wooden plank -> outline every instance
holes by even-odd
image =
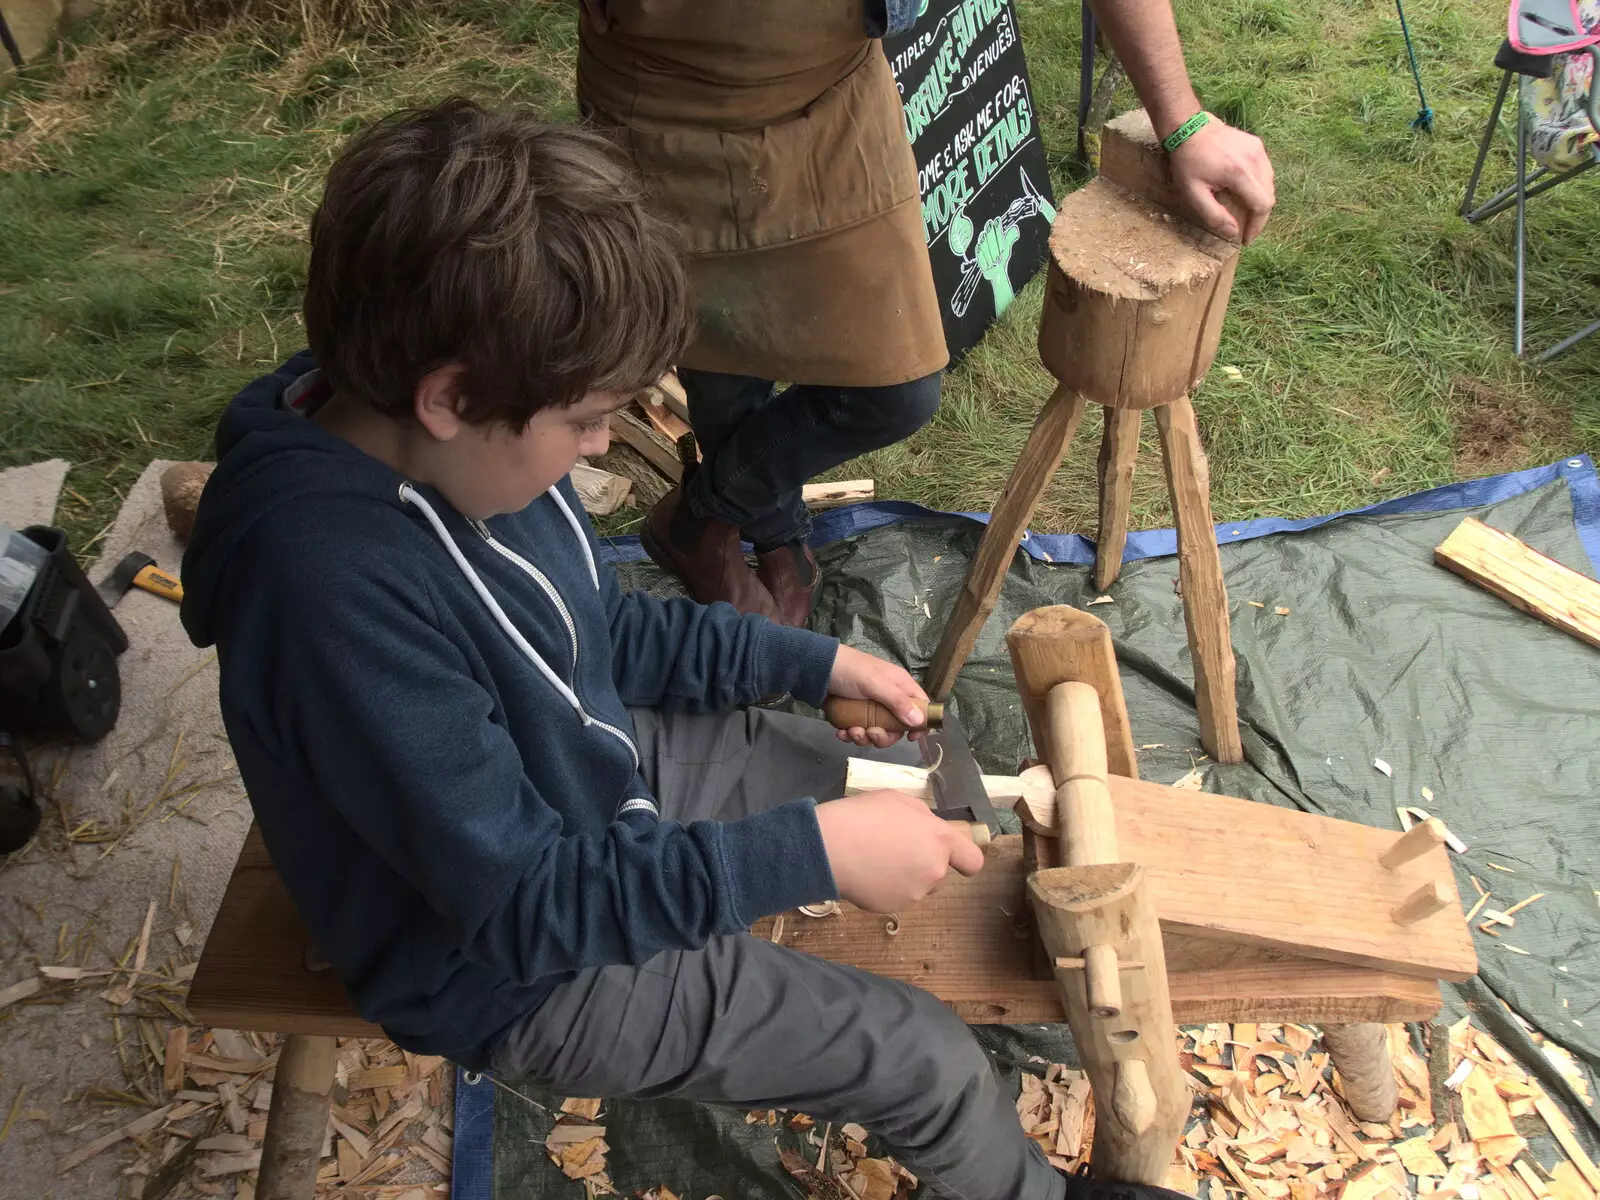
[[[1141,863],[1151,878],[1163,930],[1436,979],[1465,980],[1477,971],[1477,957],[1461,909],[1447,850],[1442,845],[1387,870],[1379,860],[1406,835],[1305,812],[1109,775],[1123,858]],[[1444,911],[1408,925],[1395,924],[1391,913],[1421,887],[1437,884],[1447,902]],[[1024,790],[1028,826],[1036,830],[1055,828],[1055,798],[1036,788]]]
[[[624,408],[610,415],[610,426],[612,434],[643,456],[650,464],[674,482],[681,481],[683,468],[674,445],[639,418]]]
[[[802,486],[803,502],[810,508],[819,510],[870,501],[875,497],[875,482],[871,478],[824,483],[812,483]]]
[[[1600,646],[1600,584],[1540,553],[1513,536],[1469,516],[1434,550],[1436,563],[1489,590],[1517,608],[1595,646]]]
[[[592,515],[608,515],[626,503],[633,486],[630,479],[579,462],[571,469],[571,479],[585,510]]]
[[[1134,470],[1138,451],[1142,409],[1105,408],[1104,425],[1098,462],[1099,520],[1096,542],[1095,587],[1102,592],[1110,588],[1119,576],[1127,536]]]
[[[925,675],[924,686],[931,699],[940,700],[947,698],[998,598],[1004,579],[1036,506],[1069,447],[1087,401],[1064,385],[1058,387],[1042,408],[982,536]]]
[[[1155,409],[1177,533],[1180,583],[1187,635],[1195,679],[1196,705],[1203,745],[1218,763],[1236,763],[1244,761],[1238,726],[1234,655],[1231,643],[1228,601],[1209,503],[1209,471],[1191,402],[1184,396]]]

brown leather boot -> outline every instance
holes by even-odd
[[[804,541],[795,541],[768,552],[758,553],[757,575],[774,599],[778,614],[776,618],[782,624],[798,627],[807,626],[815,606],[822,578],[821,571],[809,546]]]
[[[726,601],[743,613],[758,613],[777,621],[778,612],[772,596],[746,562],[740,548],[738,527],[720,519],[695,517],[680,488],[674,488],[652,508],[640,533],[641,543],[658,566],[683,580],[692,598],[703,604]]]

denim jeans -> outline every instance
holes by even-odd
[[[900,441],[930,421],[939,404],[940,377],[937,373],[904,384],[882,387],[843,387],[796,384],[778,393],[772,380],[685,369],[679,375],[688,396],[691,423],[704,460],[685,488],[691,509],[697,516],[718,518],[737,525],[759,552],[807,537],[811,524],[800,490],[810,479],[859,455]]]

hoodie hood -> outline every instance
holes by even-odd
[[[235,550],[247,540],[254,526],[280,506],[314,495],[357,497],[398,508],[401,474],[326,431],[293,406],[323,399],[320,374],[310,352],[301,352],[270,375],[256,379],[236,396],[220,419],[215,446],[218,465],[204,489],[183,563],[184,598],[180,618],[189,637],[199,647],[216,643],[215,604]]]

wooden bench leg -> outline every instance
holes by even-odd
[[[1013,556],[1041,496],[1070,444],[1087,402],[1065,385],[1059,385],[1041,410],[982,537],[926,673],[924,686],[932,700],[944,700],[949,694],[986,621],[994,607]]]
[[[1096,545],[1095,587],[1102,592],[1108,589],[1119,577],[1128,529],[1133,474],[1138,450],[1142,410],[1106,407],[1104,414],[1105,421],[1098,464],[1099,484],[1099,523]]]
[[[1328,1025],[1323,1028],[1324,1043],[1341,1078],[1344,1096],[1354,1114],[1362,1121],[1387,1124],[1398,1105],[1397,1087],[1386,1027],[1375,1022],[1343,1025]]]
[[[1234,655],[1231,644],[1228,602],[1209,504],[1209,473],[1191,402],[1185,397],[1156,409],[1177,535],[1182,602],[1195,679],[1197,711],[1204,748],[1219,763],[1242,763],[1243,753],[1238,727]]]
[[[263,1145],[257,1200],[311,1200],[315,1191],[321,1149],[327,1128],[337,1059],[337,1040],[334,1036],[287,1035],[280,1051]]]

